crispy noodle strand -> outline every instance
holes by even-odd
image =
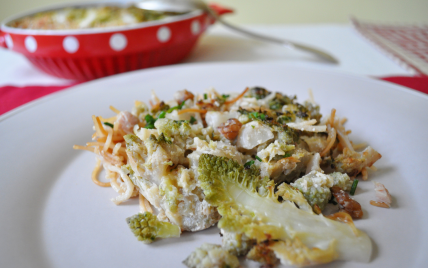
[[[109,129],[107,130],[108,134],[106,141],[103,148],[103,149],[106,153],[109,148],[111,144],[112,140],[113,133],[112,129]]]
[[[331,112],[330,121],[329,125],[330,124],[333,128],[335,120],[336,109],[332,109]]]
[[[94,124],[95,129],[98,137],[103,137],[107,136],[108,133],[106,131],[103,127],[99,118],[93,115],[92,117]]]
[[[119,112],[121,111],[117,109],[111,105],[108,107],[114,112],[117,114],[121,113]]]
[[[330,127],[330,125],[328,125],[328,132],[327,145],[320,154],[320,156],[323,156],[330,151],[330,150],[334,144],[334,143],[336,140],[336,131],[335,129]]]
[[[176,114],[180,115],[186,113],[203,113],[201,114],[207,113],[207,110],[203,110],[192,108],[187,108],[189,109],[185,109],[178,111],[178,113]]]
[[[364,167],[361,171],[362,175],[362,179],[365,181],[368,180],[368,173],[366,167]]]
[[[92,147],[77,145],[73,145],[73,149],[80,150],[86,150],[94,153],[94,148]]]
[[[104,187],[109,187],[111,186],[110,182],[100,182],[98,179],[99,174],[101,170],[101,160],[97,158],[97,162],[95,167],[92,173],[92,181],[99,186]]]
[[[142,213],[146,212],[150,212],[152,213],[153,211],[151,206],[147,199],[140,193],[139,194],[139,198],[140,212]]]
[[[247,87],[243,92],[233,99],[229,101],[227,101],[223,104],[228,105],[229,105],[234,103],[240,99],[248,92],[249,88]]]

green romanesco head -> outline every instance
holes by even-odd
[[[331,194],[330,189],[333,185],[333,178],[330,176],[317,171],[313,171],[308,174],[298,179],[290,185],[296,188],[303,193],[304,196],[313,208],[316,204],[322,211],[325,206],[331,198]]]
[[[219,204],[229,199],[229,196],[226,191],[225,184],[232,182],[252,192],[256,192],[260,190],[258,188],[267,186],[269,181],[260,177],[260,169],[253,165],[248,168],[229,158],[216,156],[208,154],[202,154],[199,160],[198,171],[199,175],[198,179],[201,183],[201,187],[204,189],[205,199],[209,203],[214,205]]]
[[[332,178],[333,176],[334,183],[333,181],[333,186],[337,186],[344,190],[344,191],[348,191],[351,189],[353,182],[354,181],[351,181],[349,176],[345,173],[336,172],[329,174]]]
[[[181,232],[180,227],[176,225],[166,222],[159,221],[156,216],[149,212],[146,212],[137,214],[126,219],[128,225],[132,231],[139,241],[146,243],[152,243],[156,238],[179,237]]]
[[[173,120],[165,118],[160,118],[162,119],[158,119],[155,123],[155,126],[158,131],[159,134],[163,134],[165,137],[166,141],[171,141],[175,138],[185,138],[190,135],[191,131],[191,127],[188,121],[181,121]]]
[[[187,267],[192,268],[236,268],[240,267],[239,261],[237,257],[233,255],[219,245],[205,243],[199,248],[192,252],[183,262]]]

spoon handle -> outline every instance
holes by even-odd
[[[317,56],[331,63],[338,64],[339,62],[338,60],[329,54],[317,48],[281,39],[253,32],[229,23],[224,20],[219,16],[212,10],[202,1],[197,2],[202,2],[200,6],[210,14],[217,21],[229,28],[245,35],[262,41],[274,43],[285,46],[290,48],[299,49],[308,52]]]

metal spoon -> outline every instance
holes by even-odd
[[[227,27],[240,33],[253,38],[263,41],[277,44],[293,49],[299,49],[310,53],[317,56],[322,59],[330,63],[337,64],[340,62],[335,58],[329,54],[317,48],[294,42],[287,40],[280,39],[275,37],[268,36],[250,31],[247,30],[229,23],[225,21],[212,10],[204,1],[200,0],[140,0],[136,5],[142,8],[149,9],[156,9],[165,10],[173,8],[176,11],[180,11],[180,12],[193,10],[196,9],[204,10],[217,21]]]
[[[317,56],[331,63],[338,64],[339,62],[338,60],[329,54],[317,48],[294,42],[260,34],[242,28],[229,23],[224,20],[213,11],[209,7],[206,3],[200,0],[193,0],[190,2],[194,2],[195,7],[204,10],[209,14],[217,21],[229,28],[247,36],[263,41],[268,42],[274,43],[285,46],[289,48],[299,49],[308,52]]]

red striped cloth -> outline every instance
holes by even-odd
[[[10,86],[0,87],[0,115],[5,113],[22,105],[26,103],[44,96],[77,84],[71,84],[73,85],[59,86],[36,86],[18,87]],[[428,76],[406,77],[385,77],[380,79],[414,89],[424,93],[428,94]]]

